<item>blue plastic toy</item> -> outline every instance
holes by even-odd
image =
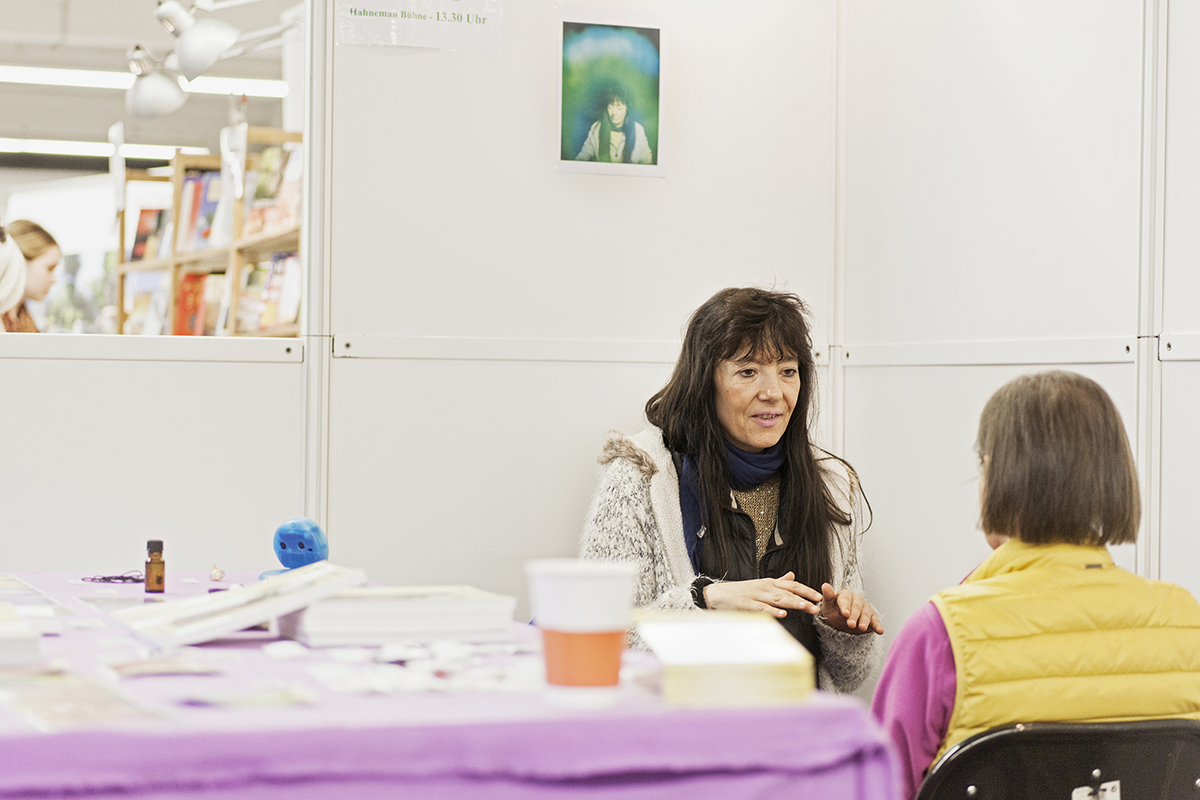
[[[316,522],[306,517],[294,517],[281,524],[274,533],[273,546],[276,555],[284,569],[272,570],[262,573],[260,579],[275,575],[328,558],[328,543],[324,532]]]

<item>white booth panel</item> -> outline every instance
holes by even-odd
[[[846,2],[845,286],[847,342],[906,342],[1027,339],[1129,335],[1137,331],[1143,31],[1141,2],[933,0],[900,3]]]
[[[597,458],[607,430],[633,434],[645,428],[643,405],[668,380],[671,364],[351,359],[337,358],[332,370],[329,528],[332,561],[365,568],[372,579],[391,584],[468,583],[521,598],[520,614],[525,614],[523,562],[533,557],[574,555],[599,471]]]
[[[978,459],[973,449],[979,417],[988,398],[1007,381],[1019,375],[1052,368],[1009,366],[882,366],[846,368],[845,456],[858,472],[873,512],[873,523],[862,542],[867,597],[882,614],[889,642],[910,614],[940,589],[957,584],[991,552],[978,526]],[[1132,441],[1136,416],[1136,374],[1134,364],[1092,364],[1057,367],[1085,374],[1105,387],[1122,415]],[[1133,569],[1133,546],[1111,547],[1116,562]],[[869,697],[870,686],[861,691]]]
[[[1200,332],[1200,305],[1195,301],[1200,295],[1200,228],[1195,222],[1200,216],[1200,105],[1194,101],[1200,91],[1200,4],[1176,2],[1170,5],[1169,30],[1166,132],[1165,229],[1163,252],[1163,299],[1162,320],[1156,331]]]
[[[303,514],[303,430],[301,364],[147,360],[0,358],[0,384],[4,389],[5,434],[0,461],[0,486],[6,562],[27,571],[62,570],[91,574],[113,574],[144,567],[146,540],[163,539],[168,570],[209,570],[212,563],[227,569],[277,569],[271,541],[276,526],[287,518]],[[69,339],[45,336],[34,342],[69,345]],[[76,340],[95,344],[102,336]]]
[[[1200,484],[1200,419],[1197,415],[1197,400],[1200,396],[1200,361],[1172,361],[1162,363],[1162,430],[1167,433],[1162,437],[1161,465],[1160,578],[1180,584],[1200,598],[1200,517],[1197,513],[1197,488]]]
[[[777,285],[798,292],[813,304],[822,327],[827,326],[833,260],[835,139],[836,3],[769,0],[736,9],[715,0],[655,3],[662,44],[660,153],[666,177],[619,176],[560,172],[557,94],[561,69],[560,14],[569,14],[567,3],[512,3],[505,7],[502,51],[486,53],[340,45],[334,50],[336,110],[332,133],[332,321],[338,334],[660,339],[676,337],[687,314],[720,287],[749,284]],[[635,12],[602,2],[620,20]]]
[[[533,557],[574,555],[598,472],[597,457],[607,431],[615,429],[632,435],[646,426],[642,410],[646,400],[664,384],[672,368],[666,364],[338,359],[334,359],[331,388],[329,528],[332,561],[365,568],[370,578],[390,584],[466,583],[522,598],[525,594],[523,563]]]

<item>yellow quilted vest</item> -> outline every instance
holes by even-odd
[[[960,585],[932,597],[947,628],[955,659],[957,688],[948,731],[938,756],[960,740],[998,725],[1037,721],[1102,721],[1163,717],[1200,718],[1200,605],[1187,591],[1173,584],[1143,579],[1115,566],[1105,548],[1062,544],[1037,546],[1011,540],[999,548]]]

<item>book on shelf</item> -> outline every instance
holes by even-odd
[[[663,698],[670,705],[690,707],[759,707],[799,703],[807,699],[816,684],[812,655],[772,617],[762,613],[733,611],[668,611],[640,610],[635,613],[636,631],[662,663],[661,686]]]
[[[301,146],[297,143],[267,147],[260,153],[256,169],[247,172],[247,182],[249,198],[244,217],[243,236],[249,236],[286,229],[299,223],[302,188],[303,155]]]
[[[197,248],[197,231],[200,209],[203,204],[206,178],[213,171],[187,170],[183,179],[176,247],[176,252],[189,252]]]
[[[169,301],[170,285],[170,273],[163,271],[135,272],[126,275],[125,290],[125,309],[126,317],[122,333],[128,334],[157,335],[162,333]]]
[[[228,318],[233,296],[233,272],[228,270],[220,281],[221,289],[217,305],[217,311],[214,329],[215,335],[225,335],[229,334],[228,325]]]
[[[268,230],[284,230],[300,224],[303,183],[303,145],[299,143],[290,143],[286,146],[289,154],[282,172],[275,207],[272,214],[268,214],[267,225]]]
[[[176,301],[172,333],[176,335],[203,335],[205,320],[205,286],[207,274],[186,272],[180,276]]]
[[[348,589],[313,603],[306,608],[279,619],[279,632],[282,637],[294,639],[310,646],[367,646],[398,642],[427,642],[446,639],[474,642],[511,641],[516,598],[468,586],[448,585],[444,586],[392,587],[363,587]]]
[[[227,297],[226,286],[230,278],[226,273],[214,273],[205,276],[204,285],[204,317],[203,334],[207,336],[218,335],[222,330],[220,324],[227,311]]]
[[[134,240],[129,255],[129,262],[142,260],[148,258],[157,258],[160,251],[160,244],[164,230],[164,226],[168,215],[165,209],[140,209]]]
[[[282,277],[276,312],[276,325],[295,324],[298,319],[303,287],[303,275],[299,257],[297,253],[276,253],[272,261],[272,269]]]
[[[213,233],[213,226],[222,193],[222,179],[219,171],[208,171],[203,173],[199,198],[199,206],[194,211],[195,222],[193,235],[194,239],[191,249],[200,250],[210,247],[210,238]]]
[[[242,284],[240,291],[235,328],[237,333],[253,333],[258,331],[264,308],[264,294],[270,274],[270,261],[265,261],[252,265],[248,265],[242,272]]]

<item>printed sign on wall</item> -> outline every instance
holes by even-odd
[[[337,0],[335,30],[336,44],[401,46],[467,51],[498,51],[500,47],[500,30],[502,19],[501,0]]]

